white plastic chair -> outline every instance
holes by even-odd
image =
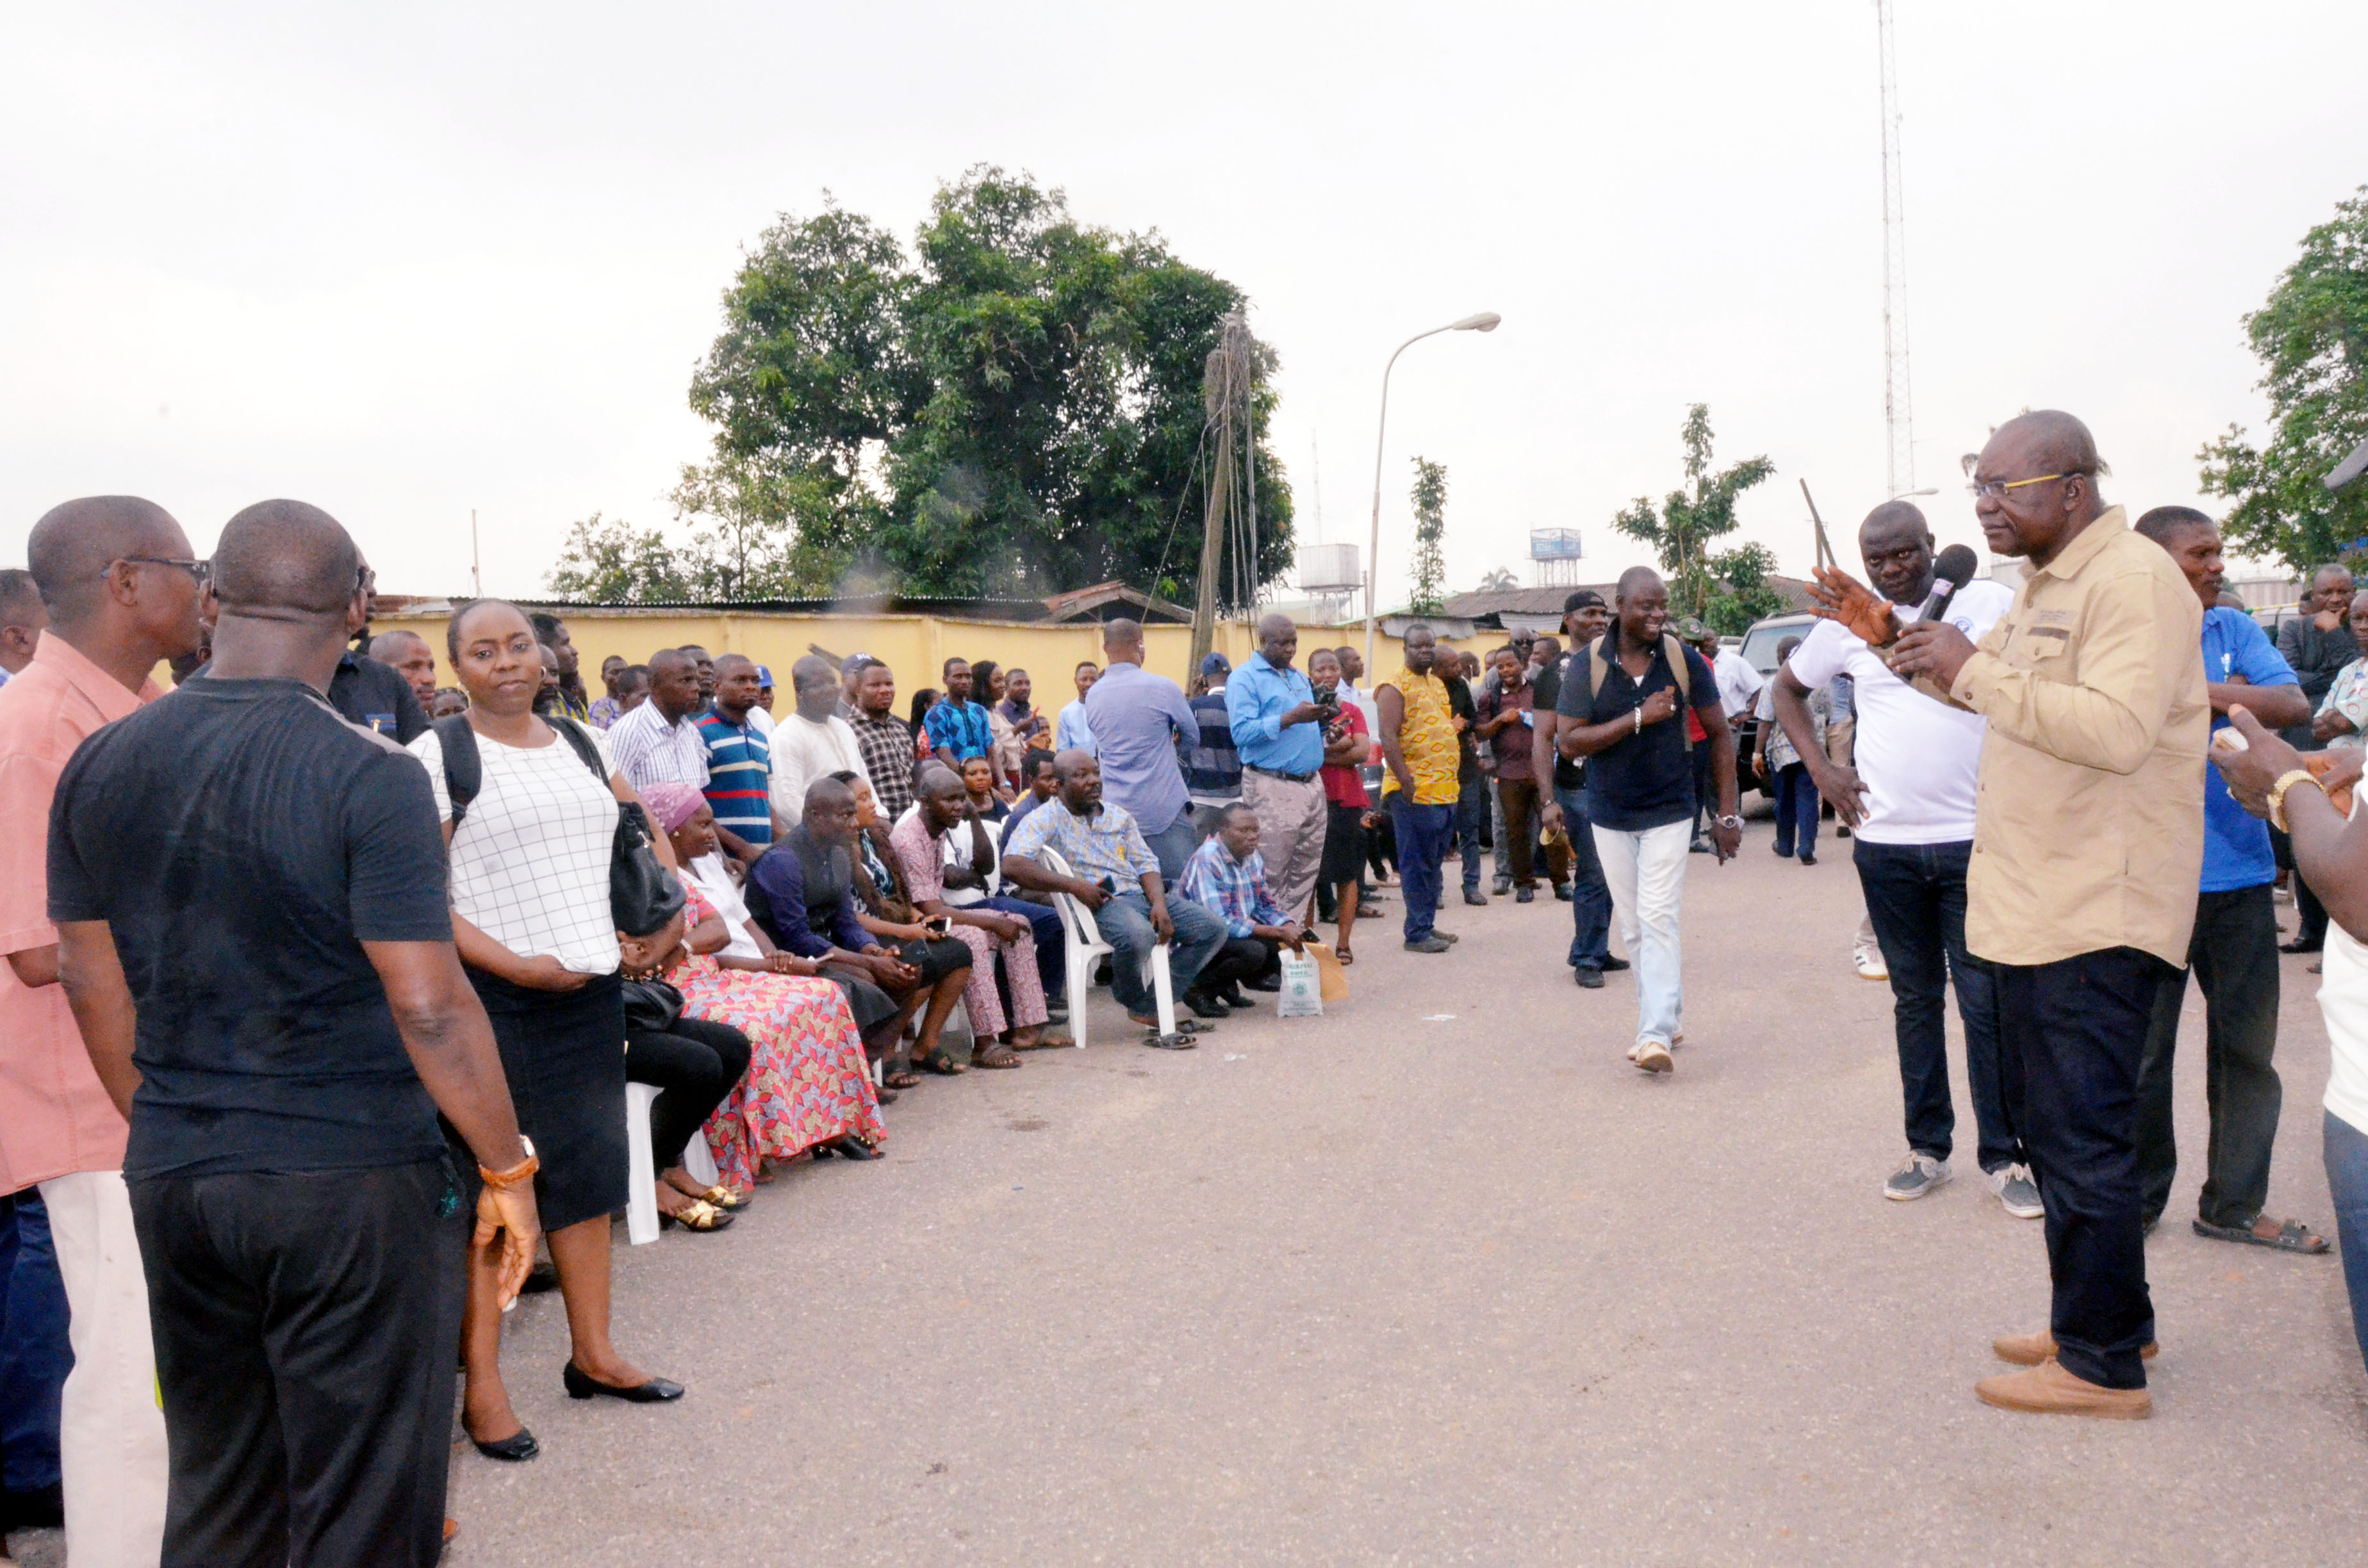
[[[1067,994],[1070,1000],[1070,1024],[1077,1049],[1087,1045],[1088,1001],[1094,971],[1100,958],[1114,955],[1114,949],[1101,938],[1096,919],[1074,896],[1056,891],[1052,896],[1064,926]],[[1167,943],[1152,949],[1148,960],[1161,1035],[1167,1036],[1177,1033]],[[1071,877],[1076,874],[1064,858],[1048,847],[1040,852],[1047,869],[1059,876]]]
[[[720,1171],[713,1159],[712,1153],[703,1131],[694,1133],[686,1147],[682,1162],[687,1174],[704,1187],[712,1187],[720,1183]]]
[[[655,1168],[651,1135],[651,1106],[660,1091],[658,1086],[628,1081],[626,1108],[629,1162],[628,1233],[631,1244],[639,1245],[655,1241],[661,1232],[655,1187],[657,1173]],[[694,1141],[704,1146],[703,1137]]]

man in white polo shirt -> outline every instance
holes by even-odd
[[[1895,1025],[1906,1106],[1907,1156],[1884,1187],[1886,1199],[1906,1201],[1925,1196],[1949,1178],[1954,1121],[1948,1081],[1944,1026],[1947,981],[1952,974],[1964,1033],[1980,1165],[2009,1214],[2038,1218],[2044,1211],[2005,1109],[1995,987],[1987,970],[1965,947],[1966,876],[1972,847],[1984,721],[1975,714],[1924,699],[1891,673],[1879,652],[1835,620],[1821,620],[1776,676],[1775,711],[1822,793],[1854,834],[1853,858],[1895,996]],[[1934,541],[1920,509],[1895,500],[1868,514],[1858,536],[1869,581],[1893,606],[1900,627],[1918,619],[1934,592]],[[1857,718],[1853,767],[1834,763],[1817,744],[1806,698],[1839,674],[1852,677]],[[2012,590],[1986,577],[1964,585],[1947,603],[1942,618],[1977,642],[2013,602]]]

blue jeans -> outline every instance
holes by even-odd
[[[1780,768],[1775,778],[1775,853],[1790,857],[1796,851],[1805,859],[1815,853],[1822,797],[1803,763],[1795,762]]]
[[[45,1206],[37,1188],[28,1188],[13,1199],[13,1215],[0,1210],[0,1482],[10,1494],[33,1492],[60,1484],[61,1392],[74,1359],[67,1332],[68,1307]]]
[[[1148,985],[1144,957],[1158,945],[1147,902],[1139,889],[1115,894],[1094,915],[1101,938],[1113,948],[1111,994],[1132,1017],[1153,1016],[1156,1004]],[[1169,956],[1171,985],[1178,998],[1190,989],[1203,967],[1224,944],[1228,934],[1222,921],[1197,901],[1168,895],[1166,905],[1175,931]]]
[[[1396,858],[1406,906],[1403,924],[1404,940],[1417,942],[1432,935],[1442,890],[1442,861],[1447,846],[1455,832],[1456,804],[1415,805],[1403,791],[1395,791],[1385,798],[1394,831]]]
[[[2331,1112],[2323,1112],[2323,1151],[2326,1172],[2337,1217],[2338,1236],[2355,1332],[2364,1360],[2368,1360],[2368,1136]]]
[[[1145,832],[1146,844],[1158,862],[1165,887],[1171,892],[1180,881],[1187,864],[1203,838],[1194,826],[1192,811],[1189,807],[1170,825],[1156,834]]]
[[[1895,1029],[1906,1108],[1907,1147],[1946,1160],[1952,1151],[1953,1113],[1948,1079],[1944,1029],[1947,982],[1953,976],[1966,1042],[1967,1072],[1976,1124],[1978,1161],[1987,1173],[2015,1164],[2021,1155],[2004,1099],[1996,983],[1988,966],[1970,955],[1965,944],[1966,874],[1972,846],[1967,842],[1919,845],[1883,844],[1854,838],[1853,859],[1895,997]]]
[[[1482,870],[1481,827],[1487,815],[1488,800],[1491,794],[1486,777],[1476,772],[1463,784],[1455,811],[1454,828],[1461,857],[1463,887],[1468,892],[1478,889]]]
[[[1609,956],[1608,941],[1611,916],[1611,897],[1592,833],[1584,789],[1554,788],[1554,797],[1560,806],[1573,858],[1573,888],[1574,934],[1567,960],[1571,967],[1602,970]]]

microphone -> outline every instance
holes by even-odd
[[[1953,544],[1941,551],[1935,562],[1933,591],[1919,613],[1919,622],[1934,622],[1942,619],[1955,595],[1979,574],[1979,563],[1975,552],[1964,544]]]

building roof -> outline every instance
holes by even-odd
[[[1112,581],[1042,598],[974,597],[881,594],[794,599],[582,601],[522,598],[511,601],[529,610],[598,614],[708,612],[803,614],[933,615],[947,619],[1026,622],[1095,622],[1122,618],[1152,622],[1190,623],[1192,610]],[[379,595],[380,613],[445,613],[470,601],[471,596]]]
[[[1472,621],[1477,626],[1513,631],[1524,625],[1535,631],[1559,622],[1565,597],[1582,586],[1600,594],[1608,605],[1612,600],[1617,584],[1607,583],[1473,591],[1450,596],[1442,611],[1445,617]],[[1810,603],[1804,580],[1770,573],[1765,582],[1785,598],[1785,612],[1806,609]]]

